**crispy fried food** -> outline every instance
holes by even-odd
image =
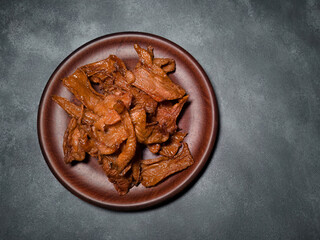
[[[140,182],[146,187],[154,186],[169,176],[186,168],[194,163],[188,147],[183,141],[187,133],[178,132],[177,119],[188,98],[183,88],[171,81],[167,73],[175,71],[175,60],[168,58],[154,58],[152,46],[144,49],[135,43],[134,47],[139,57],[139,62],[133,71],[128,70],[123,61],[114,54],[105,59],[79,67],[74,73],[61,81],[80,103],[80,106],[60,96],[52,96],[53,100],[70,115],[71,119],[65,132],[63,142],[64,160],[67,164],[76,161],[83,161],[88,154],[97,159],[109,180],[114,186],[119,195],[125,195],[133,186],[137,186]],[[142,160],[142,146],[146,147],[154,154],[161,154],[158,158]],[[177,154],[182,144],[184,148]]]
[[[107,77],[113,72],[116,71],[115,61],[114,60],[111,56],[106,59],[85,65],[79,68],[89,77],[94,77],[94,79],[99,78],[99,81],[102,81]]]
[[[175,61],[174,59],[166,58],[154,58],[153,63],[158,66],[162,68],[164,72],[169,73],[169,72],[173,72],[175,69]]]
[[[133,107],[139,105],[143,107],[146,111],[147,113],[152,114],[155,112],[158,104],[154,99],[147,94],[142,91],[134,86],[130,85],[127,79],[123,77],[118,74],[119,75],[115,78],[113,87],[116,86],[121,88],[127,92],[131,93],[133,97],[132,102],[133,100]],[[108,88],[109,86],[108,85],[104,85],[104,89]],[[129,71],[132,75],[132,72],[128,70],[127,69],[126,75]]]
[[[89,109],[93,110],[96,106],[103,98],[103,96],[97,93],[92,87],[87,77],[83,71],[79,69],[77,69],[73,74],[68,77],[63,79],[63,84],[67,87],[69,91],[73,93],[76,98]]]
[[[142,48],[137,44],[135,44],[134,47],[139,57],[139,62],[135,68],[133,72],[135,76],[135,80],[132,84],[149,95],[155,100],[159,102],[166,100],[172,100],[182,98],[185,94],[185,90],[181,87],[173,82],[171,80],[163,69],[157,65],[153,63],[153,58],[151,54],[146,50]]]
[[[162,143],[166,142],[169,138],[170,134],[162,127],[157,123],[157,125],[154,125],[154,126],[153,130],[151,134],[147,139],[145,142],[147,144],[153,144]]]
[[[133,86],[131,88],[131,92],[133,95],[133,102],[134,106],[135,106],[139,105],[143,107],[147,113],[152,114],[156,111],[158,104],[154,99],[142,91],[137,88]]]
[[[140,162],[142,158],[141,144],[140,146],[137,146],[136,153],[133,159],[132,160],[132,169],[131,167],[133,181],[132,184],[136,186],[139,185],[140,181],[141,168],[140,165],[141,165]]]
[[[134,128],[129,114],[127,110],[124,110],[121,114],[121,119],[124,124],[128,137],[124,146],[115,163],[116,164],[116,168],[121,172],[122,172],[134,156],[136,149],[136,138]]]
[[[92,124],[97,121],[98,121],[99,117],[91,111],[87,109],[83,111],[81,107],[76,105],[72,103],[66,99],[62,97],[58,96],[53,96],[52,99],[57,103],[72,117],[78,119],[82,118],[80,119],[86,124]]]
[[[64,136],[63,148],[64,152],[64,160],[67,164],[75,160],[76,161],[81,161],[85,159],[86,147],[88,140],[87,136],[84,130],[79,127],[75,118],[72,118],[70,121],[67,129]]]
[[[119,195],[124,195],[128,192],[132,185],[132,177],[131,175],[125,176],[120,175],[119,171],[112,167],[113,165],[113,161],[112,157],[106,156],[105,155],[102,159],[102,167],[106,174],[110,182],[113,183],[114,186]]]
[[[192,165],[194,162],[190,152],[187,144],[183,142],[183,147],[182,151],[175,156],[171,158],[163,156],[157,158],[152,160],[144,160],[141,166],[141,183],[146,187],[150,187],[154,186],[167,177],[188,167]]]
[[[172,157],[177,153],[182,143],[182,142],[187,134],[188,133],[179,132],[175,132],[170,138],[168,142],[167,142],[162,146],[160,151],[159,154],[163,156]]]
[[[186,103],[188,99],[188,95],[187,95],[180,99],[179,99],[178,103],[174,104],[173,106],[171,102],[164,102],[160,104],[157,110],[156,116],[154,120],[154,121],[158,122],[159,126],[164,129],[169,133],[171,134],[175,132],[177,128],[176,122],[184,104]]]
[[[130,110],[130,116],[134,125],[134,129],[135,131],[136,137],[139,143],[145,143],[145,142],[151,134],[154,128],[154,126],[148,126],[147,123],[147,115],[145,110],[141,105],[137,105],[137,106]]]
[[[100,142],[105,143],[105,146],[110,147],[116,147],[117,150],[119,148],[121,143],[125,141],[128,137],[129,136],[126,129],[125,125],[121,122],[119,122],[115,124],[110,126],[104,131],[98,131],[100,130],[95,131],[95,137],[97,140],[98,138]]]

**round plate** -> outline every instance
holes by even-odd
[[[158,36],[145,33],[133,32],[123,32],[104,36],[93,40],[83,45],[72,53],[59,65],[50,78],[42,95],[38,112],[38,136],[42,152],[51,171],[62,184],[75,195],[91,203],[104,207],[120,210],[136,210],[152,206],[167,200],[183,190],[189,184],[194,180],[204,166],[210,155],[216,138],[218,126],[218,110],[214,91],[206,74],[197,61],[185,50],[173,42]],[[94,157],[82,162],[71,164],[65,164],[63,158],[63,136],[70,118],[67,113],[51,100],[51,95],[58,95],[69,99],[74,98],[63,85],[61,79],[71,74],[80,66],[106,58],[111,54],[115,54],[124,61],[129,69],[133,69],[139,59],[133,47],[134,42],[145,48],[150,45],[154,48],[154,57],[166,57],[176,59],[176,72],[169,74],[171,79],[181,85],[189,95],[189,100],[181,114],[178,126],[189,133],[185,139],[188,144],[195,163],[187,169],[172,176],[156,186],[151,188],[146,188],[141,185],[132,188],[126,196],[119,196]],[[144,154],[144,158],[148,158],[148,154]]]

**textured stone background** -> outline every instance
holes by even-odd
[[[0,171],[0,239],[320,239],[320,69],[320,3],[316,0],[286,1],[176,1],[2,1],[0,9],[0,72],[1,126],[0,150],[1,154]],[[36,125],[38,104],[45,84],[56,67],[66,56],[82,44],[99,36],[120,31],[141,31],[160,35],[180,45],[192,54],[204,68],[211,80],[217,95],[221,117],[220,134],[214,154],[204,173],[191,189],[175,201],[152,210],[131,213],[115,212],[95,207],[75,197],[58,182],[47,167],[39,148]]]

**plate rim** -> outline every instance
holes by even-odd
[[[210,156],[214,149],[217,138],[219,122],[219,112],[216,95],[211,82],[205,71],[196,59],[186,50],[177,44],[161,36],[149,33],[136,31],[125,31],[123,32],[119,32],[103,35],[87,42],[83,44],[70,53],[67,57],[62,60],[52,73],[43,90],[38,107],[37,120],[37,130],[38,140],[42,154],[51,172],[62,185],[73,194],[83,200],[97,206],[113,210],[128,211],[146,209],[158,205],[171,199],[182,192],[189,185],[195,180],[208,161]],[[184,53],[196,66],[205,81],[208,91],[209,89],[210,101],[213,103],[211,107],[212,111],[213,131],[211,135],[206,149],[203,155],[202,160],[195,170],[182,182],[170,191],[154,199],[147,200],[142,202],[126,204],[120,204],[108,203],[98,200],[86,195],[70,186],[52,165],[50,160],[46,153],[43,141],[42,129],[43,121],[44,100],[47,91],[56,74],[66,62],[80,50],[92,44],[105,39],[115,37],[129,37],[127,36],[134,37],[134,36],[141,37],[147,37],[162,41],[176,48]]]

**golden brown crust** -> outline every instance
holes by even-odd
[[[168,157],[173,157],[178,151],[182,143],[182,142],[187,134],[188,133],[179,132],[175,132],[170,138],[168,142],[164,143],[162,147],[161,145],[161,149],[159,152],[160,155]]]
[[[186,133],[177,132],[177,118],[188,98],[183,88],[171,81],[167,74],[175,70],[175,60],[167,58],[154,58],[153,49],[150,45],[146,50],[135,44],[134,48],[139,56],[139,62],[133,71],[128,70],[123,61],[114,55],[100,61],[88,64],[79,68],[72,74],[61,81],[81,104],[77,105],[57,95],[51,98],[66,111],[72,117],[65,132],[63,146],[65,163],[84,160],[87,154],[97,158],[109,180],[114,186],[119,195],[125,195],[131,187],[136,186],[141,182],[146,187],[154,186],[169,176],[190,166],[193,162],[188,146],[183,142],[184,148],[177,154]],[[158,158],[143,160],[139,154],[142,152],[139,146],[145,146],[154,154],[162,154]]]
[[[162,156],[158,158],[152,160],[144,161],[141,167],[141,183],[146,187],[150,187],[154,186],[169,176],[175,173],[183,170],[192,165],[194,161],[192,157],[187,144],[183,142],[183,147],[182,151],[175,156],[171,158],[166,157]]]
[[[143,49],[137,44],[133,45],[139,57],[139,62],[132,73],[135,75],[135,80],[132,84],[149,95],[155,100],[159,102],[166,100],[172,100],[182,98],[185,94],[185,90],[181,87],[173,82],[171,80],[163,69],[157,65],[153,63],[153,58],[149,51]]]

